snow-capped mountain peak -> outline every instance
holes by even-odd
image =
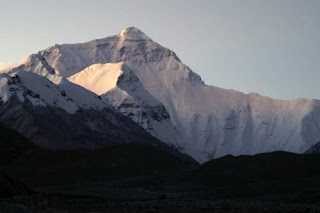
[[[122,39],[128,40],[135,41],[147,40],[152,41],[147,35],[137,28],[133,27],[127,27],[120,32],[119,37]]]
[[[232,90],[227,90],[204,84],[200,77],[180,61],[174,52],[153,41],[137,28],[129,27],[117,35],[84,43],[56,45],[33,55],[14,71],[30,71],[47,78],[57,84],[63,79],[73,82],[99,95],[102,100],[133,120],[152,134],[164,142],[172,144],[201,162],[229,154],[238,155],[282,150],[301,153],[320,140],[320,102],[313,100],[277,100],[254,94],[248,95]]]

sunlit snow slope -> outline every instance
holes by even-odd
[[[169,143],[202,162],[228,154],[238,155],[243,154],[253,154],[281,150],[302,153],[314,144],[320,140],[320,102],[316,100],[299,99],[295,100],[275,100],[256,94],[244,94],[240,92],[205,85],[199,76],[182,63],[173,51],[165,48],[153,41],[137,28],[132,27],[125,29],[118,35],[79,44],[70,44],[56,45],[31,56],[19,67],[14,70],[30,71],[46,77],[55,83],[61,78],[67,78],[71,81],[99,95],[101,99],[108,103],[143,127],[152,134],[164,142]]]

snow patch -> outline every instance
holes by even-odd
[[[90,91],[91,91],[98,95],[101,95],[108,92],[116,87],[118,79],[123,73],[122,69],[123,63],[119,62],[121,63],[117,63],[95,64],[90,66],[74,75],[67,78],[70,82],[74,83],[83,87]]]

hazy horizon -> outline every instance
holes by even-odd
[[[2,64],[17,63],[24,57],[55,44],[84,42],[117,34],[125,27],[135,26],[141,30],[158,43],[176,52],[179,58],[196,73],[200,75],[206,84],[224,88],[238,90],[245,93],[257,93],[275,98],[307,98],[320,99],[320,85],[317,81],[320,77],[320,1],[314,0],[275,0],[265,1],[259,0],[193,1],[187,2],[178,0],[157,2],[140,0],[136,1],[108,1],[96,0],[90,1],[78,0],[46,2],[35,0],[23,2],[3,0],[0,11],[0,69]]]

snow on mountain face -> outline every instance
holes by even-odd
[[[123,64],[121,63],[114,64],[110,63],[106,64],[95,64],[88,67],[84,70],[74,75],[69,77],[68,80],[85,88],[97,94],[97,95],[101,95],[107,92],[116,87],[117,81],[119,77],[119,76],[123,74],[121,70],[121,68]]]
[[[1,99],[5,104],[14,94],[18,97],[21,102],[23,102],[27,99],[35,106],[46,106],[46,104],[56,105],[70,113],[74,113],[78,109],[78,105],[65,95],[65,92],[55,87],[50,87],[49,81],[46,79],[29,72],[17,72],[11,77],[6,74],[1,74]],[[24,85],[20,84],[23,80]],[[39,91],[41,94],[41,99],[40,96]]]
[[[135,28],[127,28],[118,35],[81,44],[72,44],[56,45],[29,57],[29,59],[15,70],[30,71],[46,77],[53,82],[57,82],[63,77],[101,95],[102,99],[110,103],[120,111],[148,130],[144,122],[140,122],[140,115],[148,109],[156,110],[156,106],[161,106],[161,119],[171,123],[171,132],[166,131],[161,122],[155,123],[150,131],[164,142],[164,138],[172,138],[180,135],[182,139],[177,138],[168,142],[177,146],[184,152],[202,162],[228,154],[238,155],[243,154],[252,154],[280,150],[302,153],[320,139],[320,102],[313,100],[276,100],[253,94],[246,95],[237,91],[227,90],[205,85],[199,76],[193,72],[178,59],[174,52],[156,43],[139,30]],[[129,69],[123,69],[123,65]],[[149,121],[151,116],[147,116]]]
[[[100,110],[106,107],[94,94],[86,90],[79,86],[75,85],[71,83],[65,79],[61,79],[56,85],[51,83],[49,80],[33,73],[29,72],[21,72],[11,72],[9,75],[5,74],[2,75],[2,87],[8,87],[6,88],[1,88],[1,93],[8,90],[12,92],[2,95],[5,102],[8,100],[8,96],[10,96],[14,94],[17,95],[22,102],[24,101],[24,95],[30,101],[31,101],[34,106],[38,105],[43,106],[49,105],[56,106],[61,108],[67,112],[73,114],[80,108]],[[17,88],[17,85],[25,89]],[[13,80],[8,80],[11,76]]]
[[[74,75],[67,78],[70,82],[79,85],[95,93],[100,96],[110,96],[115,93],[117,93],[117,96],[114,101],[121,100],[121,103],[125,99],[133,99],[140,104],[146,103],[153,106],[160,104],[160,102],[147,92],[144,88],[142,84],[132,70],[128,67],[122,62],[118,63],[95,64],[90,66]],[[121,104],[120,102],[115,104],[117,105]],[[122,94],[119,93],[120,89]]]
[[[154,136],[166,143],[178,147],[183,140],[182,136],[180,135],[171,122],[170,117],[164,106],[148,92],[144,88],[142,84],[132,70],[122,62],[118,63],[94,64],[79,72],[72,76],[68,77],[68,80],[93,92],[100,96],[102,100],[109,104],[110,104],[123,114],[127,116]]]
[[[127,118],[109,107],[93,93],[64,79],[57,85],[45,78],[30,72],[12,72],[0,75],[0,123],[9,126],[34,143],[42,147],[52,149],[68,149],[83,148],[90,149],[99,148],[121,143],[136,143],[149,144],[167,149],[169,148],[149,134],[139,126],[135,124]]]

